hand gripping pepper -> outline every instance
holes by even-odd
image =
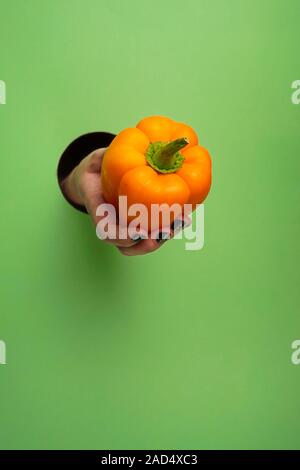
[[[142,119],[135,128],[126,128],[116,136],[105,152],[103,160],[101,177],[104,199],[118,208],[118,196],[127,196],[127,206],[138,203],[145,205],[150,214],[152,204],[179,204],[181,208],[186,204],[191,204],[193,208],[204,201],[209,192],[211,184],[211,160],[208,151],[198,144],[198,138],[194,130],[188,125],[174,121],[170,118],[159,116],[153,116]]]

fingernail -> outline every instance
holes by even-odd
[[[173,231],[176,231],[184,228],[190,224],[183,219],[175,219],[172,224],[171,227]]]
[[[130,237],[132,241],[138,241],[140,239],[140,235],[136,233],[137,234],[134,234]]]
[[[145,235],[136,233],[135,235],[134,233],[134,235],[130,237],[132,241],[136,242],[136,243],[142,240],[145,240],[146,238],[146,236]]]
[[[172,224],[171,227],[172,230],[175,231],[176,231],[183,228],[185,224],[185,221],[181,219],[175,219]]]
[[[165,242],[165,241],[169,239],[170,236],[168,232],[159,232],[159,233],[156,239],[157,243],[161,244]]]

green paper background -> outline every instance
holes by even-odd
[[[291,363],[291,342],[300,337],[299,240],[300,106],[291,104],[291,83],[300,77],[300,4],[298,0],[163,0],[101,0],[0,0],[0,78],[7,84],[7,104],[0,107],[1,199],[1,246],[0,338],[7,342],[7,365],[0,366],[0,448],[199,449],[228,448],[300,448],[300,367]],[[64,148],[80,134],[98,130],[117,132],[150,114],[162,114],[189,123],[198,131],[201,143],[210,150],[213,160],[213,187],[205,206],[205,247],[200,252],[184,251],[184,241],[167,242],[156,254],[130,259],[98,241],[89,218],[66,205],[55,182],[57,161]]]

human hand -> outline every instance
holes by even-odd
[[[61,184],[63,190],[69,199],[77,204],[85,206],[96,227],[102,217],[97,215],[97,209],[100,204],[107,204],[102,194],[100,174],[103,156],[105,152],[106,148],[102,148],[94,151],[82,160],[64,180]],[[138,255],[142,255],[158,250],[166,240],[173,238],[174,234],[184,226],[191,222],[188,220],[176,220],[171,227],[167,227],[162,229],[156,233],[154,239],[151,235],[143,234],[148,238],[143,239],[139,238],[135,239],[130,238],[128,234],[126,239],[117,237],[113,239],[106,238],[105,242],[112,244],[124,255],[131,256]],[[119,233],[117,224],[115,233]]]

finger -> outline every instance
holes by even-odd
[[[119,250],[123,255],[130,256],[144,255],[156,251],[168,240],[172,239],[174,235],[173,231],[169,226],[160,230],[155,230],[157,231],[151,233],[147,239],[141,241],[137,244],[131,247],[125,248],[119,248]]]
[[[101,194],[101,193],[89,198],[88,199],[86,205],[88,211],[96,227],[96,231],[98,238],[106,242],[114,245],[118,247],[130,247],[137,244],[142,239],[147,239],[147,233],[141,230],[134,232],[128,232],[128,227],[122,227],[116,222],[117,218],[117,213],[115,207],[111,204],[106,203]]]
[[[121,253],[126,256],[133,256],[144,255],[155,251],[159,249],[160,245],[156,242],[158,241],[148,238],[150,239],[143,240],[134,245],[130,247],[118,247],[118,248],[120,252]]]
[[[115,221],[109,222],[106,216],[105,220],[100,216],[96,225],[96,230],[98,238],[118,247],[129,248],[141,243],[141,241],[146,241],[147,233],[142,232],[128,233],[128,228],[126,227],[122,229],[119,225],[113,222]],[[113,212],[114,210],[113,206],[112,208]]]
[[[188,216],[182,216],[184,217],[180,217],[174,220],[171,226],[172,230],[173,231],[175,235],[185,228],[192,224],[192,219]]]
[[[128,232],[128,227],[122,227],[116,222],[117,218],[117,213],[115,207],[111,204],[106,203],[101,194],[95,194],[94,197],[89,197],[86,206],[88,211],[91,216],[96,227],[96,231],[98,238],[106,242],[114,245],[118,247],[130,247],[135,245],[142,239],[146,239],[148,235],[145,231],[140,230],[132,233],[132,231]]]

